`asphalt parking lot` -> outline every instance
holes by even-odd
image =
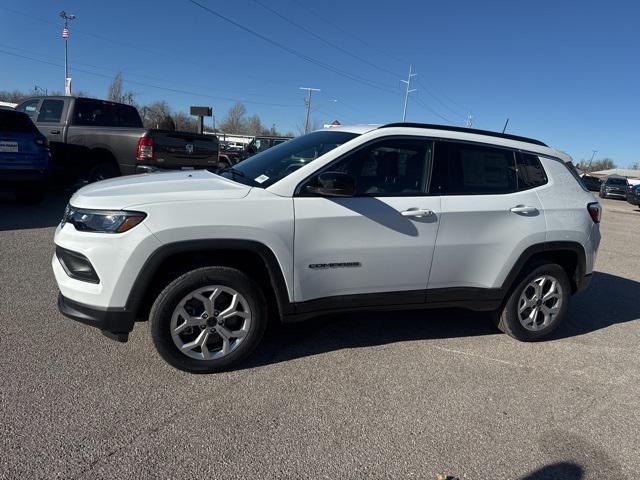
[[[633,479],[640,470],[640,250],[640,211],[623,201],[604,200],[603,239],[591,288],[572,299],[569,321],[548,342],[521,344],[497,332],[484,315],[450,311],[345,315],[271,329],[255,357],[241,369],[219,375],[195,376],[172,369],[154,351],[146,324],[138,324],[127,344],[117,344],[96,331],[61,317],[56,308],[57,291],[50,267],[53,233],[67,199],[58,193],[39,206],[20,206],[2,196],[0,206],[0,478],[71,478],[75,479],[124,478],[434,478],[438,472],[469,479]]]

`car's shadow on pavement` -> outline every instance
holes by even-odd
[[[257,351],[240,369],[266,365],[343,349],[376,346],[401,342],[446,338],[469,337],[498,334],[489,314],[460,310],[418,310],[406,311],[345,313],[315,318],[298,324],[271,325]],[[568,319],[547,340],[555,340],[587,334],[617,324],[640,319],[640,282],[601,272],[595,272],[591,285],[588,289],[572,298]]]
[[[552,335],[550,339],[557,339],[581,335],[605,328],[615,324],[623,323],[640,319],[640,282],[602,272],[594,272],[591,284],[586,290],[572,297],[567,321]]]
[[[57,225],[60,221],[66,204],[71,195],[71,192],[59,191],[47,192],[43,201],[36,204],[21,204],[16,202],[12,194],[4,192],[0,192],[0,231],[53,227]]]

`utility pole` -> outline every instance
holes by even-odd
[[[592,150],[592,156],[590,160],[588,168],[589,172],[591,171],[591,166],[596,153],[598,153],[598,151],[596,150]]]
[[[402,119],[402,123],[406,121],[406,117],[408,98],[410,93],[416,91],[416,89],[410,89],[411,81],[412,77],[417,75],[416,73],[412,73],[412,65],[410,65],[409,72],[407,80],[402,80],[400,81],[406,84]]]
[[[309,126],[311,106],[311,100],[312,92],[320,92],[321,90],[316,88],[308,87],[299,87],[300,90],[306,90],[308,93],[307,99],[306,97],[305,102],[307,108],[306,112],[305,127],[305,135],[309,130]]]
[[[62,35],[64,41],[65,53],[65,60],[64,64],[65,74],[65,95],[71,95],[71,87],[70,80],[68,73],[68,40],[69,38],[68,21],[76,19],[76,16],[72,14],[68,14],[64,11],[59,12],[59,16],[64,20],[64,25]]]
[[[466,127],[468,128],[472,128],[473,126],[473,119],[472,112],[469,112],[469,113],[466,120]],[[506,124],[505,127],[506,129]]]

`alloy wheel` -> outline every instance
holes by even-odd
[[[540,275],[526,285],[521,294],[518,301],[518,317],[521,324],[524,328],[530,331],[538,331],[548,326],[555,318],[561,310],[563,300],[564,292],[559,280],[550,275]]]
[[[176,306],[172,315],[170,324],[171,336],[178,350],[188,357],[199,360],[207,360],[218,359],[226,356],[237,349],[249,332],[252,322],[252,314],[248,302],[239,292],[232,288],[220,285],[210,285],[193,291],[185,296]]]

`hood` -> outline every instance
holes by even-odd
[[[70,200],[71,205],[79,208],[100,209],[122,209],[138,205],[154,203],[194,200],[232,199],[245,197],[252,188],[222,177],[205,170],[190,170],[175,172],[165,172],[127,176],[101,181],[87,185],[76,192]]]

